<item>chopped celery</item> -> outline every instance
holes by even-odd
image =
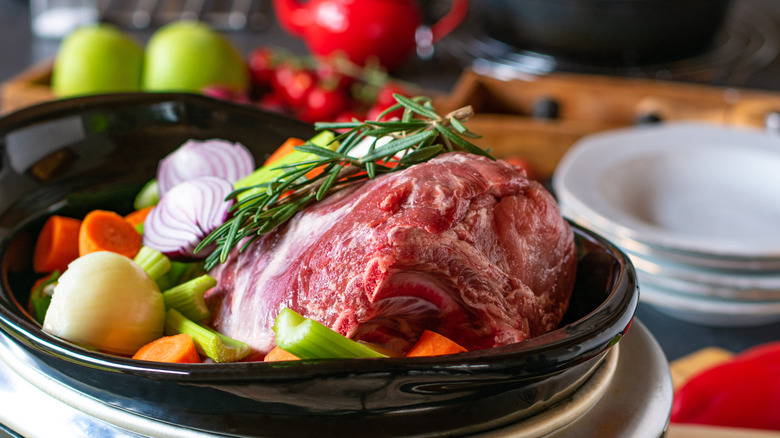
[[[155,178],[145,184],[135,198],[133,206],[137,210],[147,207],[157,205],[160,199],[158,184]]]
[[[30,302],[35,319],[39,324],[43,324],[45,316],[51,302],[54,287],[56,285],[60,275],[60,271],[55,271],[43,278],[36,283],[31,291],[30,298]]]
[[[389,357],[377,351],[350,339],[311,319],[306,318],[288,308],[284,308],[277,317],[274,326],[276,334],[276,342],[279,347],[302,359],[350,358]]]
[[[203,264],[202,262],[187,262],[171,261],[171,268],[167,273],[155,280],[162,291],[163,291],[190,280],[204,273]]]
[[[219,363],[230,362],[234,362],[243,359],[251,352],[251,348],[246,344],[237,340],[230,338],[211,329],[190,320],[175,309],[168,309],[166,317],[164,330],[166,335],[172,335],[182,333],[187,333],[192,337],[199,354],[206,356]]]
[[[163,296],[167,309],[173,308],[177,310],[190,320],[197,321],[202,321],[210,316],[210,312],[205,302],[204,295],[205,292],[216,285],[216,280],[210,276],[206,274],[176,286],[163,292]]]
[[[251,174],[234,183],[234,188],[237,189],[249,187],[269,182],[288,171],[278,167],[318,159],[317,155],[311,153],[292,150],[294,151],[284,156],[270,166],[262,166]],[[334,142],[335,134],[330,131],[322,131],[307,141],[315,145],[332,150],[336,150],[339,146],[338,142]],[[245,191],[238,196],[236,200],[240,201],[254,194],[260,193],[263,189],[257,188]]]
[[[45,318],[46,313],[51,303],[51,296],[44,295],[36,298],[31,298],[31,302],[36,322],[42,325]]]
[[[171,263],[170,259],[159,251],[143,245],[133,260],[145,270],[152,280],[156,280],[169,271],[171,267]]]

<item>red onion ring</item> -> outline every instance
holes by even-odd
[[[223,178],[229,182],[233,183],[254,171],[255,167],[254,158],[248,149],[240,143],[234,143],[222,139],[201,140],[188,140],[173,152],[161,160],[158,167],[157,178],[161,197],[179,183],[190,180],[197,177],[209,175]]]
[[[159,203],[150,213],[144,223],[143,244],[158,250],[172,258],[181,260],[204,259],[209,252],[206,248],[196,254],[194,250],[207,235],[223,224],[230,214],[230,208],[235,201],[225,199],[233,190],[232,183],[222,177],[202,176],[178,184],[169,190],[161,199]]]

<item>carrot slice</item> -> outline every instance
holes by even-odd
[[[523,158],[515,156],[505,157],[504,160],[505,161],[516,168],[524,170],[528,179],[538,179],[538,173],[534,167],[530,163],[530,162]]]
[[[306,143],[304,140],[294,137],[290,137],[270,155],[268,159],[265,161],[264,166],[267,166],[277,161],[283,157],[294,151],[294,147],[302,145]]]
[[[41,273],[52,272],[56,270],[62,272],[66,270],[69,263],[79,257],[79,230],[83,221],[72,218],[54,215],[47,220],[38,236],[33,257],[33,267],[36,272]]]
[[[146,218],[152,210],[153,206],[148,206],[132,212],[125,216],[124,215],[124,219],[128,221],[134,228],[144,223]]]
[[[176,363],[200,363],[201,361],[191,336],[185,333],[175,335],[162,337],[145,345],[138,350],[131,358],[135,359],[149,361]]]
[[[288,352],[277,346],[276,346],[265,356],[264,361],[268,362],[275,361],[280,361],[299,360],[299,358],[291,353]]]
[[[142,238],[133,225],[115,212],[100,210],[94,210],[86,215],[79,230],[78,239],[80,256],[99,251],[111,251],[133,259],[142,246]]]
[[[429,330],[425,330],[417,342],[406,355],[406,357],[434,356],[459,353],[468,351],[466,349],[455,342],[444,336]]]
[[[310,180],[314,179],[316,177],[322,173],[326,167],[323,165],[314,168],[308,172],[306,173],[305,177]]]

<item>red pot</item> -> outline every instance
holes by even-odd
[[[422,23],[422,13],[415,0],[312,0],[302,3],[297,0],[273,0],[277,20],[287,32],[303,39],[311,53],[317,56],[328,56],[340,53],[356,64],[363,65],[373,59],[386,68],[391,69],[398,65],[417,48],[416,35]],[[453,5],[449,12],[430,28],[429,41],[434,44],[455,28],[465,17],[468,7],[467,0],[453,0]]]

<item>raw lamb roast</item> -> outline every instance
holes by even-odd
[[[219,284],[207,295],[214,312],[213,325],[224,334],[247,343],[260,353],[268,352],[275,344],[272,327],[279,310],[286,306],[351,338],[375,343],[401,352],[409,348],[425,328],[439,332],[472,351],[522,341],[556,328],[567,308],[575,278],[576,260],[572,230],[562,218],[553,197],[539,184],[505,162],[464,153],[450,153],[400,172],[389,174],[335,194],[296,215],[282,227],[256,241],[246,250],[213,270]]]

